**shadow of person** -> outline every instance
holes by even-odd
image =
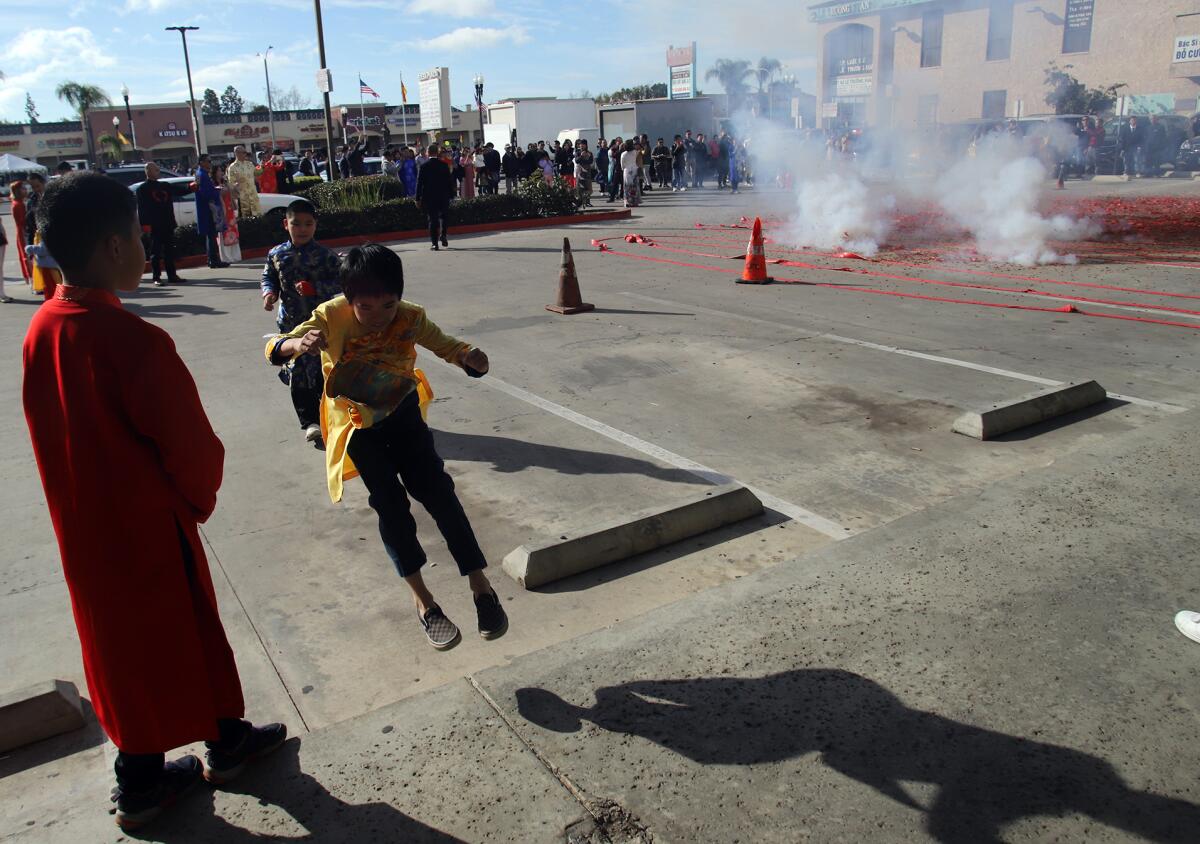
[[[316,842],[323,844],[368,844],[372,842],[404,842],[408,844],[465,844],[461,840],[416,820],[388,803],[380,802],[350,804],[332,795],[324,785],[300,768],[300,739],[294,737],[275,753],[258,762],[237,780],[221,790],[255,798],[254,805],[243,811],[243,815],[254,820],[255,830],[246,829],[216,814],[214,810],[214,792],[203,784],[142,834],[134,836],[142,840],[194,844],[260,844],[265,841]],[[290,816],[294,823],[273,816],[269,810],[258,808],[274,805]],[[299,835],[290,830],[297,824],[306,832]],[[364,767],[361,776],[370,777],[370,771]]]
[[[671,482],[706,486],[707,481],[686,470],[659,466],[649,461],[622,455],[530,442],[512,438],[478,434],[467,434],[435,429],[434,434],[439,453],[444,459],[491,463],[493,470],[502,473],[515,473],[534,466],[547,468],[566,475],[633,474]]]
[[[610,732],[639,736],[701,764],[748,765],[776,762],[815,752],[829,767],[904,805],[926,813],[926,829],[938,842],[999,842],[1002,828],[1020,818],[1078,813],[1149,840],[1164,842],[1196,841],[1200,833],[1200,806],[1129,788],[1107,761],[1079,751],[995,732],[908,707],[884,687],[855,673],[833,669],[802,669],[756,678],[724,677],[634,682],[598,689],[594,707],[576,707],[543,688],[522,688],[516,692],[518,711],[528,721],[556,732],[574,732],[584,719]],[[925,782],[939,788],[931,806],[923,806],[905,791],[904,782]]]

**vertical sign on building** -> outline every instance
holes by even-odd
[[[419,100],[421,127],[424,132],[446,129],[452,127],[448,68],[440,67],[419,74]]]
[[[685,99],[695,97],[696,91],[695,81],[696,71],[696,45],[693,41],[690,46],[679,48],[669,47],[667,53],[667,62],[669,70],[668,99]]]
[[[1063,53],[1080,53],[1089,51],[1093,22],[1095,0],[1066,0],[1063,42]]]

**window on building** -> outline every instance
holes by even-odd
[[[942,58],[943,22],[945,14],[940,10],[923,13],[922,21],[921,68],[941,67]]]
[[[1006,114],[1007,90],[983,91],[982,111],[981,117],[986,120],[1002,120]]]
[[[1011,53],[1014,9],[1013,0],[991,0],[989,11],[988,37],[986,57],[988,61],[1009,60]]]
[[[918,126],[925,127],[936,126],[938,121],[938,111],[939,99],[937,94],[919,96],[918,102],[918,109],[917,120]]]
[[[1066,0],[1062,53],[1089,53],[1090,47],[1095,0]]]

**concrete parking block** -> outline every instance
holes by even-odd
[[[764,509],[760,500],[749,490],[739,484],[733,483],[708,488],[669,505],[650,508],[612,521],[571,531],[551,540],[519,546],[503,560],[503,570],[528,590],[740,521],[762,514]]]
[[[1033,392],[1013,401],[995,405],[986,410],[968,412],[957,419],[953,426],[953,431],[976,439],[987,440],[1024,427],[1042,422],[1098,404],[1108,398],[1105,389],[1095,381],[1074,382]]]
[[[79,693],[74,683],[62,680],[49,680],[0,696],[0,753],[83,727],[85,722]]]

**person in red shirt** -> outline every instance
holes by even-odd
[[[198,526],[212,514],[222,478],[224,449],[207,419],[194,382],[167,333],[123,308],[116,292],[137,289],[145,262],[134,196],[123,184],[97,173],[75,173],[52,181],[37,204],[36,220],[43,244],[62,270],[63,282],[32,319],[23,347],[23,405],[70,596],[82,651],[84,673],[99,723],[116,746],[116,824],[129,831],[143,826],[201,777],[220,785],[236,777],[250,760],[279,747],[287,736],[282,724],[255,727],[243,719],[244,703],[238,671],[222,625]],[[205,763],[190,755],[166,763],[165,751],[202,740],[208,743]]]
[[[259,193],[278,193],[278,187],[279,175],[285,166],[281,154],[268,149],[264,153],[263,161],[260,167],[260,174],[258,180]]]

